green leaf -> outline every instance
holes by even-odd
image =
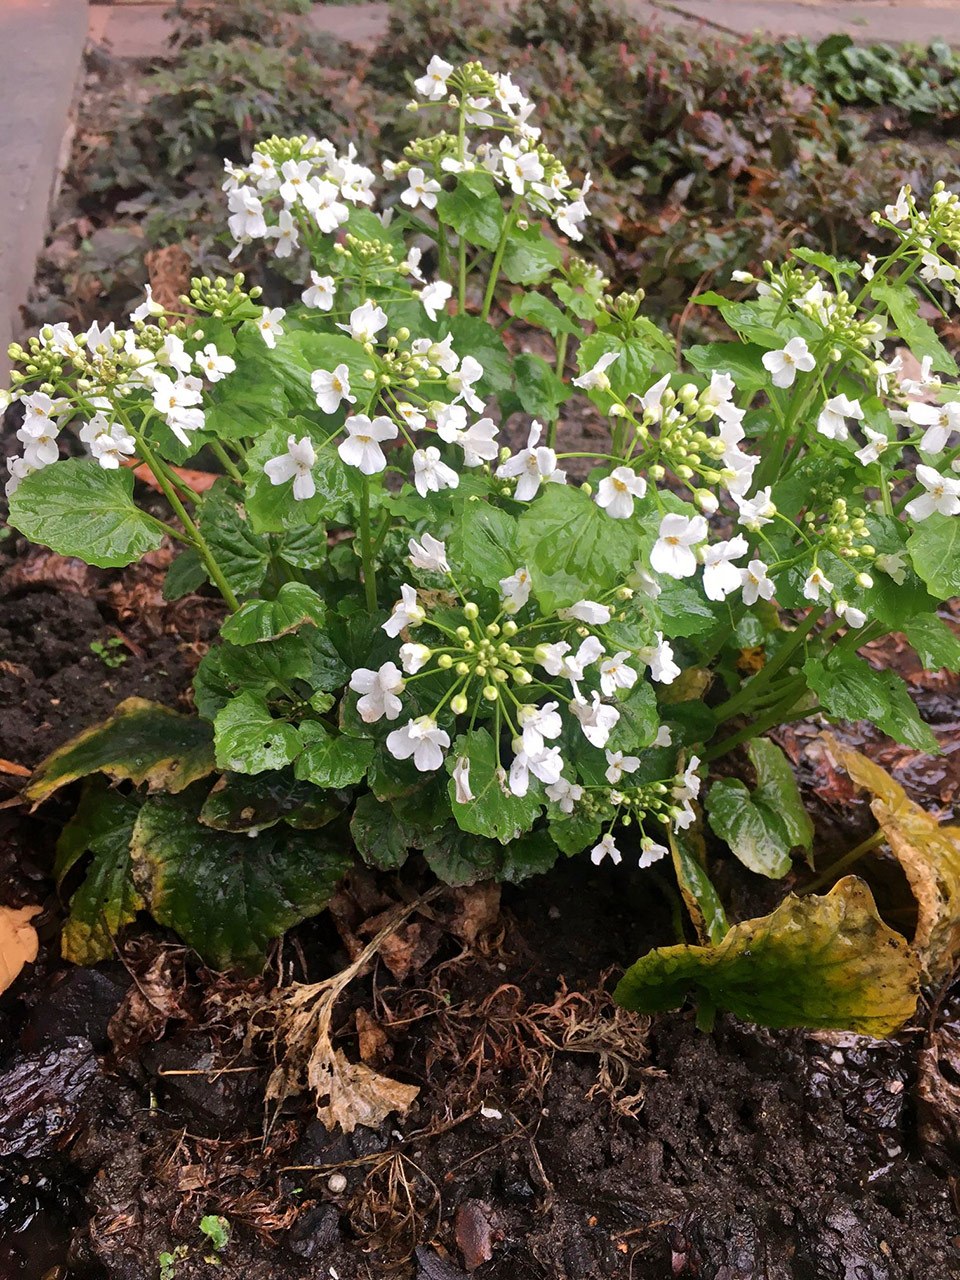
[[[252,594],[260,588],[269,563],[269,544],[266,538],[253,530],[239,493],[233,486],[219,480],[202,500],[198,510],[200,527],[213,555],[232,589],[239,595]]]
[[[292,832],[280,826],[261,833],[254,841],[247,834],[220,833],[198,823],[196,809],[184,798],[157,797],[147,801],[139,813],[131,843],[134,880],[158,922],[174,930],[210,964],[218,968],[235,966],[251,973],[263,967],[269,942],[302,920],[323,910],[350,862],[349,854],[321,841],[316,832]]]
[[[520,565],[517,548],[518,521],[498,507],[479,500],[467,502],[462,509],[460,521],[450,538],[450,553],[457,570],[468,580],[498,592],[500,580],[513,574]]]
[[[123,927],[133,921],[145,904],[132,879],[129,846],[140,803],[112,789],[102,780],[86,786],[77,810],[64,829],[57,844],[55,875],[59,884],[80,858],[89,853],[92,860],[83,880],[70,900],[70,912],[61,936],[61,951],[64,959],[76,964],[90,965],[115,956],[115,938]]]
[[[254,692],[244,692],[230,701],[217,712],[214,721],[214,743],[218,767],[237,773],[252,774],[279,769],[293,762],[303,749],[303,742],[297,730],[291,725],[273,718],[268,707]]]
[[[705,345],[698,345],[688,348],[684,353],[684,358],[697,371],[708,376],[714,372],[728,373],[733,377],[739,392],[750,395],[765,388],[769,382],[769,375],[762,365],[763,347],[745,342],[718,342]]]
[[[668,833],[668,839],[679,888],[701,942],[719,943],[730,928],[721,900],[704,867],[703,842],[699,822],[697,828]]]
[[[268,352],[258,334],[241,334],[238,345],[237,370],[207,390],[205,408],[205,430],[223,440],[237,441],[247,437],[258,437],[268,423],[289,417],[291,407],[284,392],[279,365],[273,354]]]
[[[542,357],[527,353],[522,353],[516,357],[514,364],[516,379],[516,394],[524,411],[535,417],[551,422],[557,418],[560,405],[567,399],[570,390]]]
[[[195,548],[189,547],[175,558],[168,569],[163,584],[162,591],[163,599],[169,601],[178,600],[198,590],[208,579],[206,569]]]
[[[933,733],[920,717],[903,680],[892,671],[875,671],[863,658],[854,655],[845,657],[830,657],[826,662],[810,657],[803,667],[809,686],[817,695],[823,708],[833,717],[853,721],[865,718],[898,741],[922,751],[939,754],[939,746]]]
[[[553,303],[541,294],[529,292],[517,295],[511,302],[511,309],[515,317],[546,330],[555,338],[564,333],[575,337],[582,331]]]
[[[960,640],[952,629],[935,614],[918,614],[905,623],[905,632],[910,643],[916,650],[924,667],[932,670],[945,669],[952,672],[960,672]]]
[[[315,668],[314,658],[302,635],[289,635],[254,646],[241,647],[224,643],[211,649],[200,662],[194,681],[195,705],[202,716],[210,719],[240,691],[255,693],[265,700],[275,692],[285,692],[296,680],[309,680]]]
[[[459,827],[464,831],[494,839],[506,844],[531,828],[540,812],[539,783],[532,779],[528,793],[523,797],[516,796],[509,790],[505,773],[498,765],[495,741],[486,729],[477,729],[456,739],[446,761],[447,769],[451,774],[461,756],[470,761],[469,783],[474,799],[465,803],[456,802],[456,787],[452,776],[448,785],[448,792],[454,817]]]
[[[460,355],[472,354],[484,368],[484,376],[478,381],[479,394],[483,396],[504,393],[510,389],[513,380],[512,363],[501,336],[492,325],[476,316],[459,314],[448,321],[447,331],[453,336],[452,347]]]
[[[669,946],[651,951],[628,970],[614,992],[616,1001],[634,1012],[653,1013],[679,1008],[691,993],[697,997],[704,1022],[709,1023],[714,1009],[726,1009],[741,1018],[773,1028],[794,1027],[845,1029],[877,1037],[891,1035],[914,1013],[919,989],[917,958],[903,937],[880,920],[868,887],[856,877],[846,877],[827,896],[788,897],[771,915],[735,924],[716,946]]]
[[[781,749],[769,738],[753,738],[748,745],[748,753],[757,775],[757,786],[753,794],[754,803],[777,815],[786,831],[791,848],[800,847],[809,852],[813,849],[814,827],[804,805],[792,767]]]
[[[501,200],[491,175],[480,172],[471,172],[460,175],[453,190],[440,192],[437,199],[436,213],[439,220],[451,226],[468,242],[489,250],[495,250],[499,242],[504,222],[504,215]]]
[[[729,845],[736,857],[751,871],[775,879],[781,878],[791,869],[790,842],[777,814],[762,804],[756,803],[744,783],[734,779],[722,779],[713,783],[705,800],[710,825],[714,832]]]
[[[518,884],[529,877],[549,871],[557,859],[557,848],[545,831],[530,832],[504,844],[489,839],[480,839],[462,830],[454,823],[448,823],[427,837],[423,845],[424,858],[436,876],[447,885],[463,886],[490,879]]]
[[[356,396],[361,406],[364,390],[370,386],[365,374],[374,369],[374,362],[361,343],[343,333],[319,332],[301,329],[288,332],[277,347],[287,381],[286,388],[288,397],[303,406],[303,410],[321,417],[325,424],[333,424],[336,419],[343,417],[342,410],[334,415],[321,414],[316,405],[316,398],[311,383],[311,374],[318,370],[332,371],[340,364],[346,364],[352,394]],[[350,406],[346,411],[355,412],[354,406]]]
[[[323,599],[310,587],[302,583],[291,582],[283,584],[274,600],[255,600],[246,603],[234,614],[226,619],[221,628],[221,634],[226,641],[242,646],[263,642],[296,630],[304,624],[319,626],[323,623],[326,611]]]
[[[578,362],[581,373],[591,369],[605,353],[616,352],[619,358],[610,365],[606,371],[612,390],[623,400],[630,394],[641,395],[652,385],[658,375],[674,368],[675,360],[672,340],[649,321],[636,320],[635,324],[641,331],[625,338],[607,331],[594,333],[581,344],[578,353]],[[609,406],[611,398],[607,392],[592,391],[589,396],[604,408]]]
[[[311,830],[323,827],[342,811],[343,806],[310,784],[296,780],[291,768],[254,775],[224,774],[206,797],[198,817],[200,823],[219,830],[234,832],[257,832],[283,821],[296,829]]]
[[[887,279],[871,281],[869,285],[871,295],[886,307],[899,333],[918,360],[928,355],[936,371],[956,376],[958,372],[957,363],[941,342],[933,329],[919,314],[919,298],[907,285]]]
[[[24,797],[38,805],[61,787],[89,774],[101,771],[115,781],[128,780],[137,785],[147,782],[149,790],[179,791],[212,772],[214,766],[210,726],[199,717],[180,714],[152,701],[134,697],[124,700],[106,721],[85,730],[52,753],[38,768],[24,790]]]
[[[10,499],[9,523],[32,541],[47,546],[60,555],[77,557],[92,565],[104,568],[122,567],[161,547],[164,535],[163,524],[138,509],[133,500],[134,476],[126,467],[115,471],[104,470],[92,459],[67,458],[33,473],[22,481]]]
[[[303,418],[292,418],[280,424],[272,423],[261,434],[248,454],[244,501],[251,528],[256,534],[298,531],[304,527],[319,528],[319,538],[324,539],[323,524],[349,523],[355,492],[348,470],[333,448],[325,444],[331,432]],[[317,448],[318,461],[312,472],[317,493],[311,498],[299,502],[292,494],[292,482],[274,485],[264,471],[266,462],[287,452],[288,438],[292,433],[298,439],[308,436]]]
[[[506,279],[514,284],[527,285],[540,283],[563,263],[563,255],[558,245],[546,237],[539,225],[532,224],[524,229],[514,227],[509,234],[501,269]]]
[[[908,540],[907,546],[914,568],[934,596],[941,601],[960,594],[960,518],[934,513],[915,527]]]
[[[652,686],[641,678],[629,690],[621,691],[614,704],[620,713],[620,718],[611,733],[607,745],[609,750],[619,750],[628,755],[635,754],[651,744],[657,733],[660,723],[656,696]]]
[[[362,781],[373,757],[375,744],[372,740],[331,733],[325,726],[317,722],[304,722],[298,730],[304,748],[295,765],[296,776],[302,780],[307,780],[320,787],[334,789],[352,786]]]
[[[537,498],[527,506],[519,522],[518,546],[521,564],[526,564],[531,574],[534,592],[545,614],[572,605],[581,600],[598,598],[598,593],[611,590],[625,580],[640,550],[639,533],[631,521],[612,519],[582,491],[569,486],[548,484]]]
[[[600,814],[589,814],[581,808],[569,816],[563,815],[551,806],[553,810],[550,814],[549,828],[551,837],[561,852],[568,856],[574,856],[593,846],[600,837],[603,823]]]
[[[409,851],[417,842],[418,832],[415,827],[398,819],[393,809],[387,804],[381,803],[372,793],[358,797],[350,824],[350,831],[358,851],[366,864],[385,871],[398,869],[406,861]]]

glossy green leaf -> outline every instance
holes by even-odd
[[[201,661],[194,679],[194,698],[199,714],[212,720],[217,712],[239,692],[250,692],[264,699],[275,693],[287,693],[297,680],[309,680],[314,669],[313,655],[301,635],[289,635],[253,646],[242,647],[224,643],[210,649]]]
[[[769,812],[777,814],[783,825],[792,848],[802,848],[808,852],[813,848],[814,827],[804,805],[792,766],[780,748],[768,738],[753,738],[748,744],[748,753],[757,775],[757,785],[753,793],[754,803],[764,806]]]
[[[321,626],[325,617],[325,604],[316,591],[304,584],[293,582],[282,585],[274,600],[254,600],[246,603],[234,614],[226,619],[221,628],[221,634],[225,640],[240,646],[261,643],[296,630],[303,625]]]
[[[709,823],[714,832],[729,845],[736,857],[751,871],[775,879],[783,877],[791,868],[790,850],[791,843],[777,814],[755,800],[742,780],[724,778],[716,781],[710,787],[706,800]]]
[[[470,243],[492,251],[497,247],[503,226],[504,216],[501,199],[491,176],[480,171],[460,174],[453,190],[441,192],[437,199],[436,213],[439,220],[451,226]]]
[[[253,774],[279,769],[293,762],[303,749],[301,737],[293,726],[274,718],[265,703],[254,693],[244,692],[230,701],[218,711],[214,720],[214,741],[217,765],[234,773]]]
[[[237,595],[252,594],[260,588],[268,567],[270,547],[266,537],[254,531],[238,491],[224,481],[219,482],[206,494],[199,505],[199,525],[213,555],[231,587]]]
[[[738,393],[750,395],[766,387],[769,381],[769,375],[761,363],[765,348],[754,344],[742,342],[718,342],[705,345],[696,345],[684,350],[684,359],[697,371],[708,376],[714,372],[729,373],[734,379]]]
[[[434,874],[447,885],[462,886],[490,879],[510,883],[519,883],[533,876],[547,872],[555,864],[558,850],[548,834],[542,831],[530,832],[504,844],[488,839],[481,839],[461,829],[454,823],[448,823],[427,837],[423,845],[424,857]]]
[[[304,749],[295,762],[296,777],[323,788],[343,788],[362,782],[373,756],[376,744],[371,740],[331,732],[322,723],[309,721],[300,724],[299,733]]]
[[[462,566],[466,581],[477,583],[498,592],[500,580],[513,574],[520,566],[517,547],[518,524],[516,519],[497,507],[479,500],[464,504],[458,525],[449,539],[450,553],[456,566]]]
[[[960,518],[935,513],[915,526],[908,540],[907,546],[914,569],[937,599],[947,599],[960,594]]]
[[[252,841],[248,835],[218,832],[197,822],[197,810],[186,798],[156,797],[147,801],[139,813],[131,843],[134,880],[158,922],[174,930],[210,964],[218,968],[237,967],[252,973],[264,965],[268,944],[302,919],[322,911],[350,863],[348,851],[325,842],[316,832],[292,832],[283,827],[270,828]]]
[[[771,915],[735,924],[716,946],[668,946],[651,951],[628,970],[614,992],[617,1002],[630,1010],[651,1013],[679,1008],[690,995],[698,1001],[702,1023],[710,1024],[714,1009],[728,1010],[741,1018],[775,1028],[798,1026],[849,1030],[872,1036],[890,1036],[914,1013],[919,990],[918,959],[903,937],[881,921],[867,885],[855,877],[846,877],[827,896],[788,897]]]
[[[190,547],[180,553],[173,561],[168,569],[163,583],[162,592],[164,600],[175,601],[195,592],[208,580],[206,569],[196,550]]]
[[[722,902],[706,871],[702,836],[699,822],[697,827],[668,834],[669,847],[680,891],[701,943],[718,944],[728,931],[729,925]]]
[[[926,668],[933,670],[944,669],[954,672],[960,672],[960,640],[950,626],[933,613],[915,615],[905,622],[905,633]]]
[[[558,245],[546,237],[538,224],[532,224],[524,228],[514,227],[509,234],[501,268],[504,276],[510,283],[526,285],[539,283],[563,264],[563,255]]]
[[[104,470],[92,459],[68,458],[28,475],[19,485],[10,498],[9,523],[32,541],[49,547],[60,555],[77,557],[89,564],[104,568],[126,566],[161,546],[165,534],[162,524],[138,509],[133,500],[134,477],[128,469]]]
[[[929,356],[934,370],[954,376],[958,373],[957,363],[941,342],[933,328],[919,314],[919,297],[908,285],[886,279],[875,279],[868,284],[872,296],[886,307],[898,332],[918,360]]]
[[[505,772],[498,764],[494,740],[486,729],[476,729],[457,738],[447,756],[446,765],[450,773],[460,758],[466,758],[470,764],[469,783],[473,799],[465,803],[457,803],[455,782],[451,776],[448,789],[452,811],[457,824],[464,831],[507,843],[531,828],[540,811],[540,784],[532,778],[527,796],[517,797],[509,789]]]
[[[282,821],[297,829],[311,830],[323,827],[343,810],[343,805],[309,783],[297,781],[291,768],[254,775],[224,774],[206,797],[198,816],[200,822],[218,830],[237,832],[258,832]]]
[[[61,787],[79,778],[100,771],[115,781],[128,780],[137,785],[147,783],[149,789],[177,792],[213,771],[214,764],[210,726],[200,718],[175,712],[159,704],[140,698],[130,698],[122,702],[107,720],[82,732],[52,753],[38,768],[23,791],[25,798],[38,805]]]
[[[511,301],[511,308],[514,316],[547,331],[555,338],[562,334],[577,336],[582,330],[561,309],[541,294],[529,292],[520,294]]]
[[[522,352],[514,361],[516,381],[516,394],[524,411],[536,418],[550,422],[557,418],[560,405],[568,398],[569,389],[542,357]]]
[[[400,820],[390,806],[369,793],[359,797],[355,805],[350,824],[350,832],[359,853],[367,865],[382,870],[396,870],[406,861],[409,851],[418,841],[419,833],[416,827]]]

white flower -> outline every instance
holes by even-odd
[[[129,318],[131,322],[145,321],[150,317],[158,317],[164,315],[164,307],[153,299],[152,288],[148,283],[146,287],[146,296],[144,302],[131,312]]]
[[[263,307],[260,319],[256,322],[258,330],[268,348],[273,349],[276,345],[276,338],[284,333],[282,322],[286,314],[283,308],[271,308]]]
[[[416,590],[408,584],[401,584],[401,600],[395,603],[390,616],[386,622],[382,624],[382,628],[389,637],[396,638],[404,628],[414,628],[422,624],[426,617],[426,612],[418,603]]]
[[[382,308],[368,300],[351,311],[350,319],[348,324],[338,323],[336,327],[346,332],[357,341],[363,343],[374,342],[378,333],[388,322],[388,318]]]
[[[338,447],[338,454],[345,464],[359,468],[362,474],[369,476],[383,471],[386,466],[386,458],[380,446],[382,442],[396,438],[398,434],[397,425],[385,416],[379,416],[371,421],[367,415],[360,414],[348,417],[343,425],[349,436]]]
[[[437,366],[446,374],[451,374],[456,370],[459,363],[459,358],[452,350],[452,334],[448,334],[444,339],[436,341],[429,338],[415,339],[411,345],[412,353],[420,357],[421,367]]]
[[[573,605],[559,610],[557,616],[564,620],[577,620],[593,625],[603,625],[610,622],[612,615],[612,608],[589,600],[581,600]]]
[[[157,355],[159,363],[172,367],[183,376],[189,374],[193,364],[193,359],[186,350],[183,340],[175,334],[167,334]]]
[[[423,412],[408,402],[398,402],[395,407],[397,413],[403,420],[409,430],[414,431],[422,429],[427,425],[427,417]]]
[[[519,478],[514,494],[515,499],[523,502],[530,501],[537,493],[543,481],[566,483],[566,473],[558,468],[555,450],[542,446],[537,446],[543,427],[536,419],[531,425],[526,448],[499,466],[496,472],[498,478]]]
[[[349,216],[349,209],[339,199],[341,191],[334,182],[320,180],[315,177],[310,179],[302,191],[301,196],[302,201],[322,233],[330,234],[345,222]],[[342,192],[348,199],[352,199],[355,193],[348,191]]]
[[[432,717],[425,715],[409,721],[402,729],[392,731],[386,738],[387,749],[396,759],[403,760],[413,757],[414,766],[421,772],[435,771],[442,766],[444,750],[450,746],[449,734],[439,728]]]
[[[622,860],[622,855],[616,845],[612,834],[608,832],[601,839],[591,850],[591,861],[598,867],[608,855],[614,865],[619,865]]]
[[[922,396],[931,391],[938,391],[942,385],[942,381],[940,377],[932,373],[932,356],[926,355],[921,359],[920,374],[919,379],[905,378],[900,379],[900,387],[907,396]]]
[[[638,678],[638,674],[634,668],[628,665],[626,661],[630,656],[629,651],[619,651],[610,658],[604,659],[600,665],[600,683],[602,692],[607,696],[612,696],[619,688],[630,688],[635,684]]]
[[[887,554],[878,556],[874,562],[876,568],[888,575],[900,586],[906,581],[906,558],[901,554],[896,554]]]
[[[208,343],[195,358],[195,362],[210,383],[217,383],[236,369],[236,362],[229,356],[221,354],[213,343]]]
[[[694,576],[697,568],[697,559],[692,547],[704,541],[708,532],[706,520],[701,516],[687,517],[680,514],[671,513],[664,516],[660,523],[658,537],[651,554],[651,566],[656,573],[661,573],[676,579]]]
[[[599,693],[594,690],[590,704],[579,697],[570,703],[570,709],[579,722],[584,735],[591,744],[599,749],[605,747],[610,735],[620,718],[620,712],[614,707],[601,702]]]
[[[432,656],[432,651],[428,646],[417,643],[404,643],[400,648],[401,663],[406,674],[415,674],[425,666]]]
[[[887,449],[891,443],[883,432],[876,431],[864,423],[863,430],[868,440],[868,444],[856,451],[855,456],[865,466],[877,461]]]
[[[485,462],[493,461],[498,455],[499,450],[496,440],[498,428],[492,419],[485,417],[477,420],[469,429],[458,434],[454,442],[464,450],[464,466],[475,467]]]
[[[393,662],[386,662],[376,671],[366,668],[359,668],[352,673],[349,684],[350,689],[362,695],[358,700],[357,710],[364,723],[374,723],[384,717],[392,721],[400,715],[402,704],[398,695],[403,691],[405,684],[400,671]]]
[[[894,203],[886,205],[884,209],[884,215],[890,222],[897,224],[908,219],[910,212],[910,204],[909,197],[911,188],[907,185],[903,185],[900,189]]]
[[[619,783],[624,774],[634,773],[640,767],[640,758],[635,756],[624,756],[623,752],[606,750],[605,754],[608,765],[605,774],[607,781],[612,785]]]
[[[483,375],[483,367],[473,356],[465,356],[458,369],[448,372],[447,386],[455,394],[455,401],[462,401],[476,412],[482,412],[484,403],[473,389],[475,384]],[[440,363],[438,360],[431,363]]]
[[[587,636],[582,642],[576,654],[572,654],[570,644],[565,641],[538,645],[535,651],[535,659],[551,676],[560,676],[571,681],[576,689],[576,683],[583,679],[585,668],[598,660],[605,651],[600,641],[594,636]]]
[[[435,209],[437,205],[437,195],[442,189],[440,183],[433,179],[427,179],[424,170],[420,167],[413,167],[408,170],[407,175],[409,186],[400,196],[401,201],[412,209],[421,204],[427,209]]]
[[[955,433],[960,433],[960,402],[956,401],[941,405],[933,405],[917,402],[911,403],[906,412],[907,419],[912,423],[926,428],[919,447],[924,451],[930,453],[939,453],[947,447]]]
[[[637,650],[637,655],[650,669],[651,678],[658,683],[671,684],[681,673],[681,668],[673,661],[674,653],[671,645],[664,638],[662,632],[655,632],[654,645],[644,646]]]
[[[442,281],[434,281],[421,290],[418,295],[422,305],[432,321],[436,321],[439,313],[445,309],[447,303],[452,295],[452,287],[449,283]]]
[[[741,570],[733,563],[744,556],[749,549],[745,538],[738,534],[732,539],[704,546],[701,551],[704,566],[703,579],[704,592],[709,600],[722,601],[741,587]]]
[[[804,583],[802,594],[807,599],[813,602],[819,601],[821,590],[828,595],[833,592],[834,586],[818,566],[814,566]]]
[[[555,783],[546,787],[545,792],[548,798],[559,806],[562,813],[572,814],[576,804],[583,798],[584,789],[581,785],[569,782],[569,780],[561,776]]]
[[[311,386],[314,391],[317,405],[326,414],[334,414],[344,401],[352,404],[356,404],[356,396],[351,394],[348,365],[341,363],[331,372],[324,370],[316,370],[311,373]]]
[[[935,512],[949,516],[960,514],[960,481],[942,476],[932,467],[921,464],[916,467],[916,477],[926,492],[910,501],[905,508],[907,514],[915,521],[922,521]]]
[[[250,174],[254,179],[259,190],[268,192],[278,189],[279,181],[274,160],[260,151],[254,151],[249,168]]]
[[[804,339],[798,336],[790,339],[782,349],[765,353],[762,358],[763,365],[770,373],[774,385],[779,388],[787,388],[793,385],[797,372],[809,372],[815,368],[815,361]]]
[[[437,102],[447,95],[447,80],[454,70],[454,66],[435,54],[427,66],[426,73],[414,81],[414,87],[420,96]]]
[[[505,139],[500,146],[500,152],[504,174],[513,192],[517,195],[523,195],[527,184],[539,182],[544,177],[544,167],[536,150],[522,150]]]
[[[470,765],[469,759],[465,756],[459,756],[452,773],[455,789],[455,802],[462,804],[470,802],[474,799],[469,783]]]
[[[56,462],[59,458],[59,448],[57,442],[58,428],[49,422],[45,428],[33,426],[29,432],[25,424],[16,431],[17,438],[24,444],[24,462],[32,470],[39,470]]]
[[[301,297],[304,304],[308,307],[325,311],[331,310],[336,297],[335,279],[331,276],[322,276],[315,270],[310,271],[311,285],[301,293]]]
[[[864,626],[867,620],[866,613],[854,607],[844,600],[837,600],[834,604],[834,613],[841,618],[852,628],[858,629]]]
[[[659,727],[655,737],[650,745],[653,747],[665,748],[673,745],[672,733],[668,725],[663,724]]]
[[[292,205],[301,199],[304,190],[312,174],[314,164],[309,160],[296,161],[292,158],[282,163],[280,171],[283,181],[279,187],[279,194],[285,205]]]
[[[734,493],[734,499],[739,511],[738,522],[752,532],[758,531],[762,526],[771,523],[777,509],[771,498],[771,487],[767,486],[757,491],[752,497],[744,497]]]
[[[229,192],[227,197],[228,207],[231,212],[227,220],[230,233],[236,241],[240,242],[266,237],[268,230],[264,215],[262,202],[251,188],[243,186]],[[144,319],[142,307],[132,314],[134,319]],[[142,305],[147,306],[151,301],[148,296],[148,303]],[[157,314],[149,311],[148,314]]]
[[[278,258],[285,258],[290,256],[299,245],[299,231],[296,223],[289,211],[284,209],[279,212],[277,226],[269,228],[268,237],[276,240],[274,252]]]
[[[662,587],[657,581],[644,567],[640,561],[635,561],[633,570],[626,580],[628,586],[640,591],[645,597],[656,600],[662,592]]]
[[[23,457],[14,455],[6,459],[9,477],[5,484],[5,493],[8,499],[16,492],[22,480],[40,468],[31,464]]]
[[[26,412],[20,429],[28,436],[37,438],[41,435],[59,432],[59,421],[68,407],[68,402],[62,398],[54,400],[44,392],[34,392],[21,398]]]
[[[518,723],[521,733],[522,747],[529,757],[540,756],[546,749],[545,739],[556,739],[562,731],[563,725],[562,719],[557,710],[559,703],[554,700],[539,706],[528,704],[521,706],[518,710]]]
[[[844,393],[829,399],[825,402],[818,417],[817,424],[818,432],[829,439],[846,440],[849,434],[846,422],[847,417],[862,422],[864,415],[858,399],[850,400]]]
[[[669,854],[669,850],[665,845],[655,842],[651,837],[643,836],[640,843],[641,853],[638,864],[641,869],[645,869]]]
[[[573,385],[588,390],[609,390],[610,384],[606,371],[620,356],[620,352],[609,352],[602,355],[594,366],[573,380]]]
[[[179,440],[186,446],[191,445],[186,431],[202,429],[204,422],[203,411],[198,407],[202,398],[202,382],[196,377],[182,377],[175,382],[164,374],[157,374],[153,381],[153,403]]]
[[[294,434],[288,436],[286,453],[267,461],[264,465],[264,471],[274,486],[293,480],[293,497],[299,501],[308,500],[315,495],[316,487],[311,471],[317,460],[316,452],[310,438],[304,435],[298,442]]]
[[[110,470],[119,469],[122,459],[133,455],[136,451],[136,443],[134,439],[120,423],[113,422],[107,430],[97,435],[90,444],[91,454],[99,463],[101,468]]]
[[[530,773],[546,784],[554,785],[560,780],[563,763],[559,747],[551,747],[531,757],[524,749],[518,751],[511,765],[508,782],[510,790],[516,796],[525,796],[529,788]]]
[[[670,374],[668,373],[651,386],[639,399],[645,415],[655,422],[659,422],[663,414],[662,397],[670,382]]]
[[[582,198],[568,203],[558,208],[553,215],[558,229],[572,240],[579,241],[584,238],[579,226],[589,215],[588,207]]]
[[[740,570],[743,602],[749,606],[754,604],[760,598],[767,600],[772,599],[775,592],[775,583],[769,578],[767,567],[761,559],[752,559],[746,567]]]
[[[499,585],[504,612],[511,614],[518,612],[528,601],[531,593],[531,582],[529,572],[526,567],[519,567],[514,574],[499,580]]]
[[[628,519],[634,514],[634,498],[643,498],[647,487],[645,479],[628,467],[621,466],[614,469],[611,474],[600,481],[595,499],[597,505],[606,510],[609,516],[619,519]]]
[[[449,572],[449,565],[446,556],[445,544],[428,533],[424,533],[419,543],[413,537],[407,542],[410,554],[409,559],[414,567],[424,570],[444,573]]]
[[[454,470],[442,461],[439,450],[433,445],[425,449],[418,449],[414,451],[412,458],[414,469],[414,484],[419,494],[424,497],[430,492],[437,492],[449,488],[458,488],[459,476]]]

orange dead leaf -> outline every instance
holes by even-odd
[[[0,993],[9,988],[18,976],[24,965],[35,960],[38,953],[38,936],[30,921],[43,910],[39,905],[29,905],[21,908],[0,906]]]

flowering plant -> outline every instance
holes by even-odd
[[[727,926],[693,839],[709,764],[748,742],[758,787],[720,778],[705,791],[710,827],[753,872],[780,878],[813,835],[786,758],[764,733],[799,715],[866,720],[921,750],[938,750],[898,676],[872,668],[857,650],[886,631],[904,630],[928,665],[957,667],[960,645],[936,615],[939,602],[960,590],[960,417],[955,362],[919,312],[915,285],[935,299],[959,296],[960,200],[940,187],[923,210],[906,188],[876,219],[893,244],[888,257],[859,264],[804,250],[749,285],[749,301],[702,294],[695,301],[718,309],[734,338],[683,349],[642,315],[643,293],[609,294],[607,282],[572,250],[588,212],[589,176],[575,182],[543,140],[530,102],[509,76],[432,58],[410,109],[435,125],[378,175],[323,139],[266,138],[245,167],[228,163],[224,186],[236,256],[252,241],[271,244],[279,268],[303,278],[302,305],[283,312],[235,281],[196,279],[179,315],[146,300],[125,329],[49,327],[13,352],[23,454],[9,460],[10,522],[30,538],[99,566],[124,566],[172,537],[182,548],[166,579],[171,599],[212,583],[227,606],[221,642],[203,658],[195,682],[196,720],[134,701],[47,761],[27,790],[38,801],[63,782],[96,771],[150,785],[150,796],[91,785],[62,846],[61,872],[90,851],[94,868],[75,896],[66,946],[88,959],[144,904],[215,962],[258,962],[270,937],[321,906],[347,863],[343,827],[368,863],[394,868],[415,848],[451,884],[490,875],[512,880],[547,870],[561,853],[615,863],[671,861],[700,933],[717,942]],[[173,515],[166,522],[136,505],[132,460],[152,471]],[[591,448],[565,448],[565,428],[588,411],[608,425]],[[178,468],[204,450],[223,475],[201,496]],[[911,381],[884,352],[895,335],[922,361]],[[61,450],[72,427],[85,451]],[[743,666],[745,650],[763,655],[758,670]],[[214,874],[227,886],[211,901]]]

